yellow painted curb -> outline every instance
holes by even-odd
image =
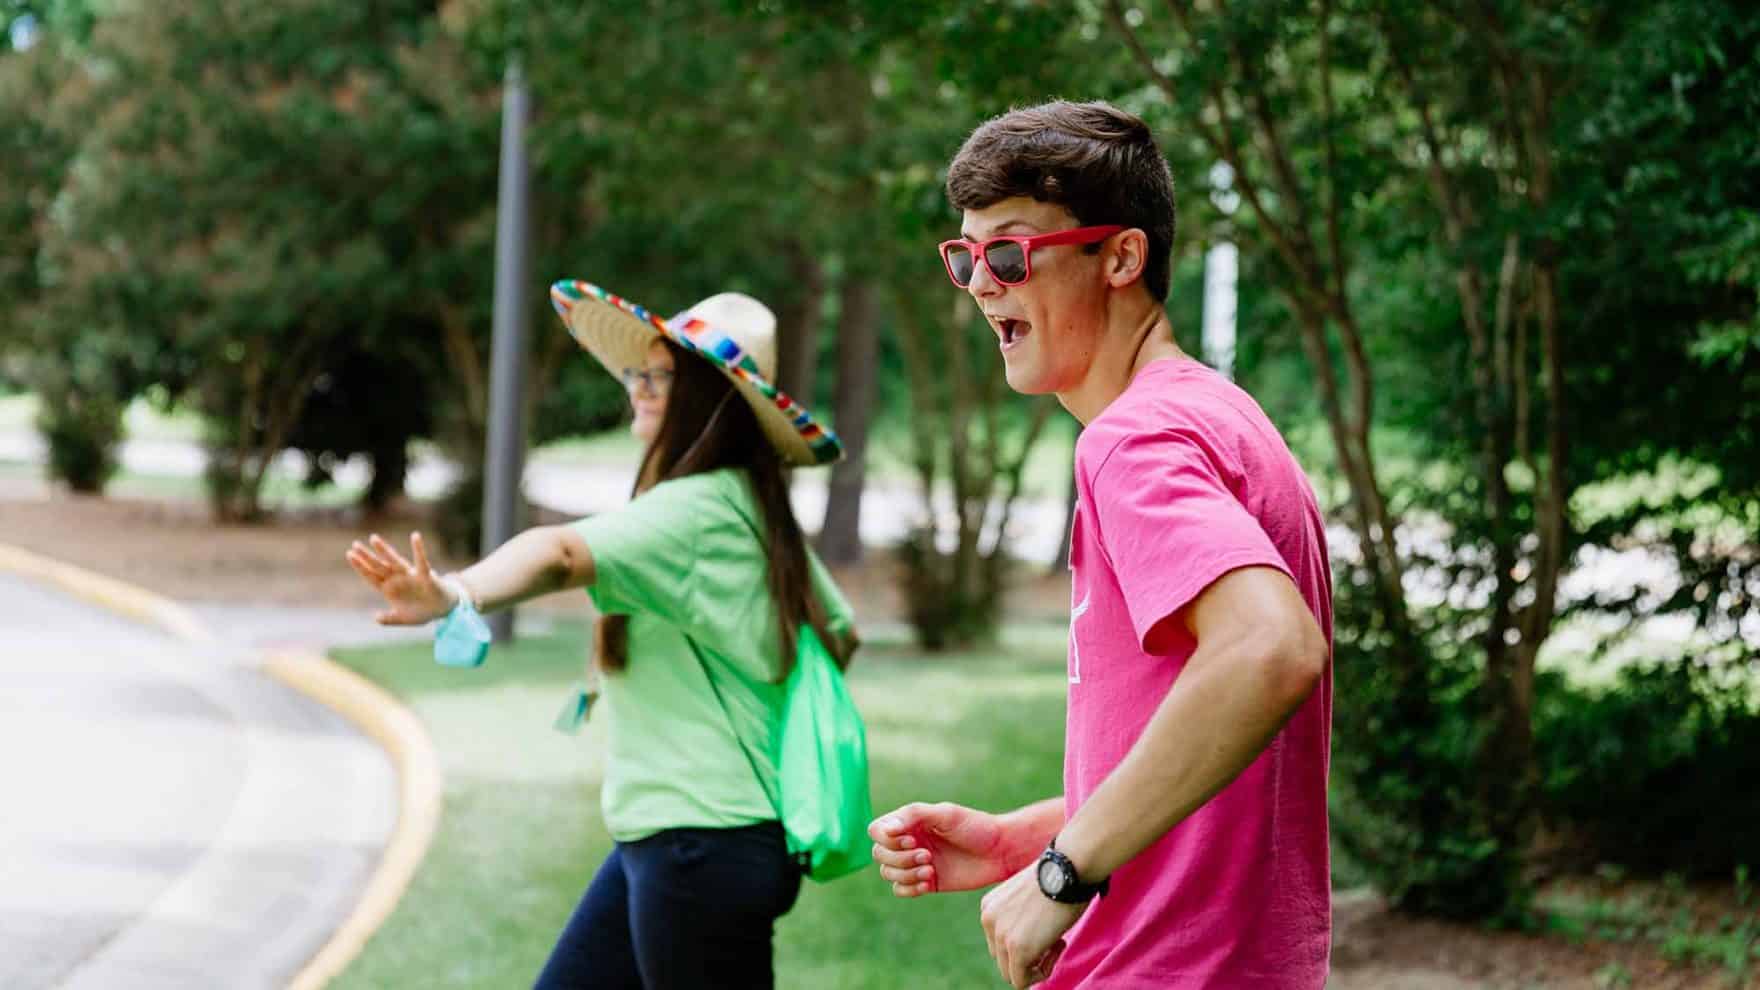
[[[191,612],[176,602],[135,586],[18,548],[0,544],[0,570],[53,585],[72,595],[109,610],[159,628],[183,640],[200,644],[213,643],[214,636]]]
[[[325,657],[284,651],[267,657],[263,669],[276,679],[337,712],[375,740],[389,753],[399,778],[399,817],[383,856],[355,909],[290,984],[291,990],[319,990],[344,970],[394,909],[426,853],[438,823],[442,789],[438,761],[429,738],[416,716],[388,692]],[[212,644],[217,637],[190,611],[174,601],[141,588],[18,548],[0,543],[0,570],[53,586],[110,611],[116,612],[195,644]]]
[[[264,669],[283,683],[322,702],[358,726],[388,751],[397,769],[400,785],[398,821],[384,856],[352,914],[290,984],[290,990],[319,990],[343,971],[390,914],[407,889],[430,844],[438,823],[441,804],[441,775],[433,747],[421,723],[412,712],[377,685],[329,659],[311,654],[284,652],[269,656]]]

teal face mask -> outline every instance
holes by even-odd
[[[468,603],[460,601],[439,624],[435,631],[434,656],[437,663],[448,666],[469,668],[480,666],[486,658],[492,639],[490,628],[477,610]]]
[[[592,707],[598,696],[595,687],[578,681],[572,686],[570,697],[564,704],[553,724],[556,731],[572,735],[577,734],[584,722],[588,719]]]

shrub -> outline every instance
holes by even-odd
[[[124,403],[105,391],[73,388],[53,388],[40,392],[41,403],[35,422],[48,448],[48,469],[51,477],[65,482],[76,492],[96,494],[101,492],[118,467],[117,448],[122,438]]]
[[[1450,918],[1518,922],[1525,917],[1531,894],[1522,872],[1522,851],[1499,841],[1481,783],[1486,773],[1478,764],[1486,724],[1478,691],[1483,661],[1440,634],[1400,647],[1377,618],[1365,574],[1357,571],[1338,583],[1335,601],[1335,699],[1331,815],[1335,839],[1378,889],[1403,911]],[[1446,628],[1446,618],[1433,614],[1434,628]]]
[[[1006,554],[998,547],[987,553],[946,553],[935,546],[935,532],[927,527],[914,529],[898,547],[902,573],[901,587],[905,600],[908,618],[922,648],[933,651],[993,642],[999,626],[1007,562]]]
[[[1590,856],[1647,871],[1671,871],[1694,877],[1727,877],[1742,864],[1760,863],[1760,792],[1753,785],[1760,777],[1760,710],[1751,681],[1739,670],[1721,670],[1690,661],[1625,668],[1611,687],[1596,692],[1574,687],[1558,676],[1544,677],[1537,686],[1536,741],[1542,776],[1542,811],[1550,823],[1583,839]]]
[[[433,527],[447,555],[464,560],[476,560],[480,554],[483,535],[483,512],[486,482],[483,467],[479,464],[471,464],[441,498],[437,506]]]

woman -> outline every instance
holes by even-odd
[[[573,524],[529,529],[462,573],[440,576],[431,572],[420,534],[411,535],[411,562],[377,536],[349,548],[348,562],[387,599],[382,624],[418,624],[441,618],[465,598],[486,611],[560,589],[586,587],[603,614],[594,635],[608,725],[603,813],[615,845],[570,919],[538,981],[538,987],[653,988],[772,985],[772,928],[798,895],[802,869],[788,853],[774,802],[779,705],[801,625],[811,626],[843,666],[856,646],[849,607],[805,542],[788,500],[784,464],[827,464],[842,455],[838,440],[772,385],[775,319],[760,302],[734,293],[714,296],[669,322],[586,282],[563,282],[551,289],[558,311],[577,341],[627,384],[634,413],[632,432],[647,444],[629,504]]]

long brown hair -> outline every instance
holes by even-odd
[[[643,456],[631,498],[662,482],[722,468],[742,469],[750,480],[762,517],[762,537],[767,564],[767,586],[776,607],[781,664],[779,682],[792,670],[800,625],[808,623],[842,666],[848,663],[841,644],[829,636],[826,611],[812,587],[804,537],[792,510],[781,457],[764,434],[755,414],[730,380],[707,361],[666,339],[662,341],[674,360],[674,376],[661,424]],[[596,650],[602,669],[621,670],[628,665],[628,615],[602,616],[595,629]]]

